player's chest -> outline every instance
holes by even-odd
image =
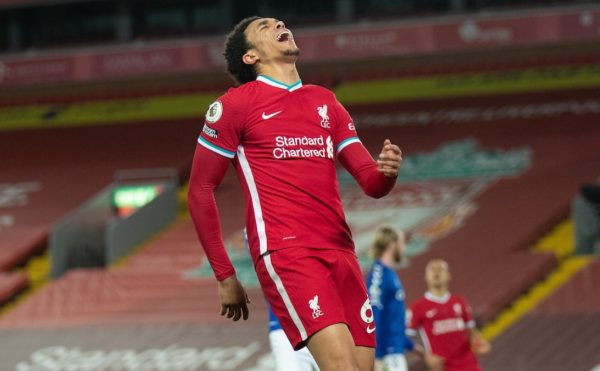
[[[451,319],[457,319],[463,317],[463,311],[462,306],[458,303],[448,303],[441,305],[435,305],[430,307],[425,310],[424,315],[427,320],[432,321],[437,321]]]
[[[247,113],[244,137],[244,141],[265,147],[278,146],[299,141],[307,145],[316,145],[327,140],[327,137],[332,135],[332,130],[335,124],[335,118],[331,100],[317,97],[311,97],[304,94],[298,94],[295,92],[276,95],[257,101]]]

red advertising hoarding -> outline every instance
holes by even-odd
[[[65,81],[74,79],[74,66],[76,59],[72,57],[67,56],[63,57],[42,59],[32,58],[3,61],[0,58],[0,85],[29,84]]]
[[[535,45],[600,40],[600,8],[576,10],[538,10],[525,15],[520,13],[453,17],[429,19],[381,24],[362,24],[350,26],[299,30],[295,32],[295,38],[302,51],[302,61],[355,60],[378,57],[408,55],[522,45]],[[159,43],[124,47],[116,47],[68,52],[56,57],[22,57],[0,58],[0,85],[36,84],[65,81],[83,81],[154,75],[163,75],[220,68],[223,64],[222,51],[222,37],[205,40],[175,42],[166,47]]]

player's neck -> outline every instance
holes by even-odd
[[[386,266],[393,269],[396,268],[396,264],[393,253],[387,252],[387,251],[383,253],[380,258],[381,263]]]
[[[278,63],[276,64],[270,64],[261,66],[258,72],[259,75],[264,75],[279,82],[289,85],[294,84],[300,80],[299,74],[296,68],[295,63]]]
[[[434,287],[430,287],[429,290],[429,292],[433,295],[437,297],[443,297],[448,293],[448,289],[445,287],[440,287],[438,288]]]

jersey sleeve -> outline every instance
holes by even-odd
[[[416,305],[412,305],[409,309],[406,310],[406,333],[412,336],[416,336],[418,330],[421,325],[421,318],[420,313]]]
[[[343,165],[359,184],[364,193],[374,198],[380,198],[388,194],[394,188],[396,181],[396,177],[388,177],[378,170],[378,166],[364,146],[359,141],[358,145],[353,145],[343,151],[339,156],[339,162]]]
[[[378,278],[372,270],[369,278],[368,285],[369,296],[371,301],[374,320],[376,326],[384,325],[381,322],[381,314],[385,307],[385,282],[379,274]]]
[[[188,199],[189,211],[199,238],[217,280],[221,281],[235,274],[235,270],[227,254],[221,233],[221,226],[216,203],[214,197],[214,191],[221,182],[229,165],[229,160],[197,144],[192,167],[189,185]]]
[[[204,147],[218,154],[231,159],[235,157],[235,154],[242,137],[245,120],[245,103],[237,98],[235,94],[230,91],[218,99],[210,105],[206,113],[203,129],[198,139],[198,143]]]
[[[369,297],[371,301],[374,322],[376,327],[380,329],[375,331],[375,333],[377,346],[375,355],[376,359],[380,359],[383,355],[382,350],[385,348],[386,340],[385,334],[388,323],[382,323],[383,319],[383,311],[385,310],[386,302],[386,281],[382,271],[377,265],[374,265],[369,275],[367,283],[368,287]]]
[[[350,115],[342,104],[334,97],[335,102],[334,105],[334,109],[335,121],[333,129],[333,137],[336,148],[336,153],[340,153],[344,148],[353,143],[360,143],[360,141],[353,121]]]
[[[476,325],[475,321],[472,316],[472,310],[470,306],[464,298],[461,298],[462,314],[463,319],[466,325],[467,329],[471,329],[476,327]]]
[[[377,308],[379,310],[383,310],[384,306],[385,285],[384,280],[378,277],[374,277],[377,275],[374,272],[375,268],[371,272],[367,281],[369,295],[373,309]]]

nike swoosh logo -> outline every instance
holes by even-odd
[[[375,327],[371,328],[370,326],[367,326],[366,332],[369,334],[373,333],[374,332],[376,328]]]
[[[271,114],[267,114],[264,112],[263,111],[262,116],[263,120],[266,120],[271,118],[277,115],[283,111],[277,111],[279,112],[275,112]]]

